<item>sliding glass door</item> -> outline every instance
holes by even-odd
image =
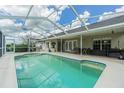
[[[108,40],[94,40],[93,43],[93,49],[96,50],[102,50],[106,51],[111,49],[111,40],[107,39]]]
[[[96,50],[100,50],[101,45],[101,41],[99,40],[94,40],[93,43],[93,49]]]
[[[104,51],[109,50],[110,50],[111,46],[111,40],[102,40],[102,50],[106,50]]]

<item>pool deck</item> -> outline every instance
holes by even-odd
[[[48,54],[59,55],[65,57],[66,57],[79,60],[89,60],[99,62],[106,64],[106,68],[105,69],[98,80],[95,86],[93,87],[100,88],[124,88],[124,60],[119,60],[115,58],[111,58],[99,56],[80,55],[65,53],[61,53],[55,52],[57,53],[50,53]],[[26,54],[28,53],[8,53],[10,54],[6,54],[2,57],[0,57],[0,88],[16,88],[18,87],[17,82],[15,66],[14,61],[14,56]],[[39,53],[48,53],[46,52],[36,52]],[[36,53],[35,51],[34,53]]]

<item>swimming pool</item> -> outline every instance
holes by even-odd
[[[16,70],[18,85],[19,88],[93,88],[97,81],[104,69],[105,69],[106,65],[101,63],[85,60],[83,60],[81,61],[63,57],[59,56],[52,55],[48,54],[25,54],[27,55],[17,56],[15,58],[16,66]]]

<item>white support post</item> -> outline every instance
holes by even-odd
[[[3,32],[2,35],[2,57],[3,55],[3,48],[4,50],[3,45]]]
[[[49,46],[48,44],[49,48],[48,46],[49,49],[49,53],[51,50],[51,41],[48,41]]]
[[[31,30],[29,36],[30,34],[28,42],[29,45],[28,46],[28,52],[31,52],[31,39],[32,35]]]
[[[33,46],[31,45],[33,45],[31,40],[30,45],[30,49],[33,50]]]
[[[62,37],[61,39],[61,54],[62,52]]]
[[[29,36],[28,43],[28,52],[30,52],[30,38]]]
[[[80,35],[80,55],[82,55],[82,35]]]
[[[13,48],[14,50],[13,50],[15,54],[15,39],[14,40],[14,44]]]
[[[58,40],[56,40],[56,52],[58,52]]]
[[[6,53],[6,38],[5,40],[5,55]]]

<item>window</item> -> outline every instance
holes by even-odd
[[[73,41],[73,49],[77,48],[77,41]]]
[[[70,41],[65,41],[65,45],[64,43],[65,47],[64,46],[65,50],[66,51],[70,51],[76,48],[77,48],[77,40],[68,40]]]
[[[49,49],[49,42],[47,42],[47,46]]]
[[[65,42],[65,50],[68,50],[68,42]]]
[[[55,48],[56,43],[54,42],[51,43],[52,48]]]
[[[73,42],[69,41],[69,50],[72,50],[72,43]]]

